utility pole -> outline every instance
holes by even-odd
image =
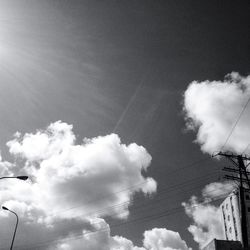
[[[248,238],[247,217],[246,211],[245,198],[244,193],[245,195],[245,190],[249,190],[250,188],[250,184],[248,176],[248,174],[250,174],[246,169],[248,165],[245,165],[244,161],[250,161],[250,158],[246,156],[240,155],[235,155],[235,154],[219,152],[220,153],[216,154],[227,158],[228,159],[233,163],[234,167],[224,167],[223,169],[224,171],[232,173],[237,174],[237,176],[229,175],[225,175],[224,178],[226,179],[239,181],[239,196],[241,208],[241,222],[242,240],[244,248],[248,249],[249,245]]]

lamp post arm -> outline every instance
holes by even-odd
[[[0,179],[1,179],[14,178],[16,177],[0,177]]]
[[[28,176],[6,176],[4,177],[0,177],[0,179],[5,179],[12,178],[19,179],[24,181],[28,179]]]

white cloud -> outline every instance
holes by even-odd
[[[191,129],[198,130],[197,135],[196,142],[200,144],[203,151],[210,153],[221,149],[237,119],[242,111],[250,96],[250,76],[244,77],[235,72],[233,72],[225,77],[224,81],[211,81],[207,80],[202,82],[194,81],[190,84],[184,94],[184,109],[188,128]],[[246,109],[224,149],[240,153],[245,150],[250,141],[250,104]],[[247,150],[250,152],[250,146]]]
[[[50,249],[63,250],[79,250],[83,249],[83,245],[85,250],[95,250],[97,249],[102,250],[106,250],[110,249],[110,239],[111,241],[110,233],[110,229],[107,223],[102,219],[96,219],[91,221],[94,227],[94,232],[90,230],[84,230],[83,229],[82,234],[78,235],[81,237],[74,237],[72,234],[72,239],[70,240],[63,240],[55,246],[51,246],[53,247]]]
[[[212,198],[225,197],[230,193],[236,188],[235,184],[232,182],[214,182],[205,186],[202,191],[202,195],[207,199]]]
[[[31,236],[27,242],[25,235],[19,233],[16,241],[16,245],[31,245],[39,242],[57,240],[80,234],[86,231],[97,231],[100,222],[94,225],[92,220],[109,216],[120,219],[125,219],[129,213],[128,207],[134,194],[139,191],[146,195],[153,194],[156,190],[156,182],[152,178],[143,176],[142,171],[146,171],[150,164],[151,157],[145,148],[134,143],[128,145],[122,144],[119,137],[115,134],[89,139],[85,138],[81,144],[77,144],[72,125],[59,121],[49,125],[46,129],[22,135],[16,132],[13,139],[7,143],[10,153],[17,158],[19,164],[15,165],[1,160],[0,164],[4,165],[8,175],[19,174],[28,174],[31,180],[26,182],[18,180],[8,180],[0,185],[0,202],[4,205],[18,213],[22,221],[22,231]],[[8,224],[10,213],[1,210],[0,215],[1,228],[0,235],[8,232],[4,226]],[[84,238],[90,249],[98,234],[89,235]],[[63,249],[67,249],[67,243],[59,246]],[[94,246],[92,249],[101,249]],[[78,241],[73,241],[76,246]],[[43,249],[48,249],[48,244]]]
[[[202,82],[194,81],[190,84],[184,94],[184,107],[187,128],[192,130],[197,131],[196,143],[200,144],[202,152],[212,153],[222,149],[232,151],[236,153],[250,153],[250,147],[246,147],[250,144],[250,104],[246,106],[250,97],[250,76],[244,77],[238,73],[234,72],[227,75],[223,81],[211,81],[207,80]],[[188,203],[183,203],[186,212],[194,222],[188,229],[192,234],[194,239],[201,247],[213,238],[223,239],[221,220],[219,208],[207,203],[216,198],[225,196],[234,189],[234,185],[230,182],[223,183],[215,182],[208,185],[202,190],[203,202],[199,202],[196,197],[192,197]],[[230,133],[239,117],[241,117],[231,135]],[[244,107],[245,111],[242,113]],[[230,134],[229,140],[227,140]]]
[[[112,237],[111,243],[110,250],[145,250],[145,248],[144,247],[140,247],[134,246],[133,242],[123,237],[119,236],[116,236]]]
[[[221,216],[219,207],[209,204],[206,199],[205,202],[199,202],[195,196],[193,196],[188,203],[184,202],[181,204],[184,206],[186,214],[192,219],[193,223],[188,227],[188,231],[193,235],[194,240],[198,243],[201,248],[214,238],[219,239],[224,239],[224,233],[223,235]]]
[[[140,191],[146,194],[150,194],[156,191],[156,182],[151,178],[146,178],[142,176],[141,171],[147,169],[151,161],[151,157],[144,148],[134,143],[129,145],[121,144],[120,138],[114,134],[84,140],[83,144],[76,145],[75,140],[75,136],[72,131],[72,126],[59,121],[50,125],[45,131],[38,131],[34,134],[26,134],[22,137],[19,135],[7,143],[12,154],[22,158],[25,162],[25,167],[23,170],[27,171],[35,183],[29,185],[30,191],[33,196],[28,197],[38,206],[45,211],[50,206],[50,212],[57,214],[63,209],[74,207],[79,207],[79,209],[74,209],[60,215],[70,217],[80,212],[84,212],[88,213],[98,211],[108,206],[124,203],[124,205],[103,211],[103,215],[110,215],[116,217],[126,217],[128,214],[128,207],[131,198],[134,193]],[[18,191],[12,190],[13,195]]]
[[[50,124],[46,130],[42,131],[38,131],[34,134],[30,133],[26,133],[23,137],[18,131],[14,136],[16,138],[6,143],[9,148],[9,151],[14,155],[21,157],[29,161],[40,161],[44,160],[49,159],[56,154],[60,154],[60,152],[65,151],[69,147],[73,145],[75,141],[75,136],[72,130],[73,126],[66,123],[60,122],[62,121],[57,121],[57,122]]]
[[[134,246],[133,242],[123,237],[119,236],[111,236],[109,226],[103,221],[99,228],[99,233],[83,232],[83,236],[78,239],[73,240],[66,243],[62,242],[58,244],[55,249],[58,250],[81,250],[83,245],[85,250],[94,250],[98,249],[103,250],[189,250],[185,241],[181,239],[179,233],[163,228],[156,228],[144,232],[144,238],[142,247]]]
[[[147,231],[145,231],[143,244],[146,249],[151,250],[188,250],[191,248],[188,248],[186,242],[182,240],[178,232],[171,231],[164,228],[154,228],[154,229]]]
[[[21,220],[22,229],[18,232],[15,245],[27,249],[37,248],[51,250],[79,250],[83,248],[89,250],[188,250],[186,242],[180,238],[179,233],[161,228],[155,228],[144,232],[144,238],[141,247],[136,246],[130,240],[118,235],[112,236],[109,225],[104,221],[105,215],[120,219],[126,219],[129,213],[128,207],[135,192],[141,192],[148,196],[156,191],[156,182],[152,178],[143,176],[142,171],[146,171],[150,164],[151,158],[145,148],[134,143],[128,145],[122,144],[119,137],[115,134],[89,139],[85,138],[81,144],[77,144],[72,125],[59,121],[49,125],[47,129],[25,134],[16,133],[13,139],[7,143],[10,153],[17,158],[19,164],[14,165],[1,160],[0,164],[4,164],[6,171],[10,174],[28,174],[31,180],[25,182],[11,179],[0,185],[0,203],[17,212]],[[8,248],[12,228],[8,225],[12,215],[6,211],[0,211],[0,220],[1,226],[0,233],[2,246]]]
[[[2,159],[1,152],[0,150],[0,176],[11,176],[13,175],[11,171],[11,170],[14,166],[15,165],[7,161],[3,161]]]

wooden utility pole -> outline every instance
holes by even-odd
[[[240,203],[241,225],[242,237],[242,241],[244,248],[248,249],[249,246],[248,237],[247,219],[245,199],[245,190],[250,190],[250,184],[249,180],[248,175],[250,172],[247,171],[247,167],[244,162],[245,161],[250,161],[250,158],[246,156],[240,155],[235,155],[235,154],[219,152],[217,155],[219,155],[225,157],[231,161],[233,163],[234,167],[227,167],[223,168],[224,171],[237,174],[237,176],[229,175],[228,174],[223,177],[226,179],[239,181],[239,197]]]

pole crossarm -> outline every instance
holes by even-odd
[[[242,237],[243,245],[247,250],[249,245],[248,238],[248,231],[246,210],[245,197],[245,191],[250,189],[250,182],[248,176],[250,172],[247,171],[247,167],[249,163],[245,165],[244,161],[250,161],[250,158],[245,155],[244,156],[226,152],[220,152],[215,155],[215,156],[219,155],[225,157],[231,161],[234,165],[234,167],[225,167],[221,170],[226,171],[235,174],[237,174],[237,176],[231,175],[226,174],[224,177],[225,179],[239,181],[239,199],[241,207],[241,225]],[[246,183],[248,187],[247,189],[246,187]]]
[[[230,180],[236,180],[240,181],[240,178],[235,176],[229,175],[225,175],[224,178]],[[242,181],[247,183],[248,181],[249,180],[243,178],[241,179]]]
[[[239,170],[235,168],[225,167],[221,170],[229,172],[239,173]],[[250,175],[250,172],[248,171],[246,171],[247,175]]]
[[[222,156],[227,157],[231,159],[235,159],[237,160],[239,156],[243,159],[241,160],[245,160],[250,161],[250,157],[245,156],[241,155],[239,155],[231,153],[220,152],[215,155],[215,156],[219,155]]]

